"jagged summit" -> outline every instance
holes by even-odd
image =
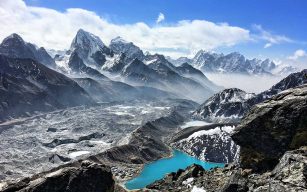
[[[6,37],[0,45],[0,54],[10,57],[15,58],[27,58],[32,59],[49,67],[50,67],[54,68],[56,65],[54,61],[51,57],[43,47],[39,48],[35,45],[30,43],[25,42],[20,35],[14,33],[7,37]]]
[[[143,51],[137,46],[131,42],[129,42],[118,36],[114,39],[112,39],[109,47],[114,53],[119,54],[123,53],[127,57],[126,60],[127,63],[131,62],[132,60],[136,58],[140,60],[143,60],[145,56],[144,55]]]
[[[80,46],[84,47],[84,49],[86,45],[87,46],[90,48],[101,48],[101,49],[106,46],[105,45],[99,37],[82,29],[79,29],[76,35],[71,44],[71,50],[73,50]]]
[[[70,52],[76,51],[81,59],[87,64],[99,68],[107,61],[107,57],[111,57],[113,56],[113,52],[105,45],[99,37],[82,29],[79,29],[76,35],[71,44]]]

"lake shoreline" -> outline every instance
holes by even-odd
[[[147,164],[144,164],[142,168],[136,177],[123,183],[123,187],[128,190],[131,191],[142,189],[148,185],[164,177],[172,172],[176,172],[180,169],[184,169],[189,166],[193,164],[197,164],[203,167],[204,169],[209,170],[216,167],[222,167],[225,165],[222,163],[218,163],[208,162],[202,161],[183,152],[179,150],[172,148],[172,153],[170,157],[162,158]]]

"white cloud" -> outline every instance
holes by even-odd
[[[266,43],[264,46],[264,48],[268,48],[272,46],[272,43]]]
[[[300,49],[298,50],[296,50],[293,55],[288,57],[288,59],[292,60],[296,60],[302,57],[306,57],[307,55],[307,54],[304,50]]]
[[[256,24],[252,26],[254,30],[255,30],[260,34],[255,35],[254,38],[266,41],[268,42],[264,45],[264,48],[268,48],[274,45],[275,44],[287,43],[291,43],[295,42],[291,39],[283,35],[280,35],[274,34],[268,31],[264,30],[262,26],[260,25],[256,25]]]
[[[174,24],[169,24],[150,26],[142,22],[131,24],[115,24],[109,21],[93,12],[87,10],[74,8],[68,9],[63,12],[47,8],[28,6],[21,0],[0,0],[0,40],[14,32],[20,34],[25,40],[47,48],[60,49],[65,49],[69,48],[70,44],[78,29],[81,28],[97,35],[107,44],[113,38],[120,36],[136,44],[146,51],[155,52],[168,55],[175,57],[192,55],[197,51],[201,49],[210,50],[220,47],[231,46],[251,40],[249,30],[223,23],[219,24],[204,20],[189,20],[179,21]]]
[[[165,18],[165,17],[163,13],[159,13],[158,17],[156,21],[157,25],[158,24],[166,19]]]

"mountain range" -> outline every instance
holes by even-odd
[[[180,98],[192,100],[201,103],[223,88],[215,84],[207,78],[204,72],[254,74],[273,74],[269,72],[277,68],[273,61],[267,60],[262,61],[257,59],[249,60],[239,53],[233,53],[226,55],[199,51],[193,59],[183,58],[173,60],[163,55],[144,53],[138,46],[119,37],[112,40],[109,47],[97,36],[80,28],[67,51],[52,51],[48,53],[43,47],[39,48],[34,44],[26,42],[17,34],[13,34],[4,39],[0,45],[1,65],[1,77],[2,91],[6,96],[1,103],[2,119],[26,115],[39,111],[53,110],[67,106],[72,106],[102,102],[138,100],[157,100],[167,98]],[[75,92],[68,101],[70,92]],[[52,75],[56,80],[49,80]],[[22,95],[30,95],[23,99]],[[41,104],[45,106],[40,109]],[[30,62],[31,66],[26,67]],[[70,87],[65,89],[62,87]]]
[[[290,66],[277,65],[272,61],[268,59],[263,60],[254,58],[255,59],[248,59],[243,55],[237,52],[233,52],[228,54],[222,54],[200,50],[192,59],[185,57],[181,57],[177,59],[173,59],[169,57],[168,58],[169,61],[176,65],[180,65],[184,63],[187,63],[200,70],[205,73],[218,73],[233,74],[256,75],[287,75],[299,70],[294,67]]]
[[[144,55],[142,51],[132,43],[130,43],[118,38],[112,42],[110,48],[103,43],[100,38],[90,33],[80,29],[73,40],[68,51],[62,51],[55,55],[53,59],[43,47],[39,48],[34,44],[26,42],[17,34],[13,34],[4,39],[0,45],[1,67],[0,74],[1,96],[1,120],[23,116],[28,116],[43,111],[49,111],[62,108],[83,105],[89,105],[99,102],[104,102],[138,100],[157,100],[167,98],[183,98],[195,100],[199,102],[203,101],[220,88],[213,83],[208,79],[199,71],[190,66],[186,66],[176,67],[167,60],[161,55]],[[191,78],[195,72],[195,77]]]
[[[180,97],[194,100],[199,102],[207,98],[213,93],[220,88],[213,83],[201,72],[191,66],[182,65],[179,69],[171,63],[162,55],[144,55],[142,50],[131,42],[128,42],[119,37],[112,40],[109,47],[104,44],[98,37],[81,29],[77,33],[71,44],[70,49],[63,55],[56,55],[55,60],[59,67],[65,74],[74,76],[96,78],[114,80],[123,82],[132,86],[144,86],[158,89],[164,91],[171,92]],[[197,80],[186,76],[184,68],[189,68],[189,76],[193,76],[194,72]],[[191,67],[195,70],[190,70]]]

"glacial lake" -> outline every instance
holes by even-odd
[[[193,164],[197,164],[200,165],[206,170],[217,167],[222,167],[225,165],[221,163],[217,163],[205,162],[200,160],[187,154],[177,150],[173,150],[173,156],[169,158],[166,158],[158,160],[149,164],[146,164],[140,174],[135,178],[126,182],[125,187],[130,190],[143,188],[157,180],[162,179],[165,175],[169,173],[178,171],[180,169],[184,169]]]

